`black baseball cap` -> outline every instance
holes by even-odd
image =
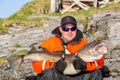
[[[75,18],[71,16],[66,16],[62,18],[61,23],[61,27],[65,26],[67,24],[74,24],[72,25],[77,26],[77,23]]]

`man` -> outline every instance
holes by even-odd
[[[100,69],[103,67],[104,63],[104,57],[97,61],[91,62],[85,62],[81,59],[77,57],[76,57],[77,59],[73,61],[73,66],[74,64],[75,69],[79,69],[83,71],[80,74],[72,76],[66,76],[62,74],[62,73],[66,67],[67,64],[66,63],[64,60],[65,58],[63,57],[62,59],[55,63],[56,62],[44,61],[37,61],[32,63],[33,68],[37,75],[39,75],[39,79],[27,79],[30,80],[102,80],[102,74]],[[52,54],[53,52],[57,52],[56,54],[60,52],[62,52],[66,54],[76,54],[82,47],[88,43],[89,42],[85,39],[84,38],[82,33],[78,28],[77,23],[75,18],[71,16],[66,16],[61,19],[61,24],[60,26],[55,28],[52,32],[55,36],[48,39],[43,42],[40,46],[44,51],[47,51],[51,53]]]

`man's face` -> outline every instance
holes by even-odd
[[[70,41],[74,38],[75,38],[77,30],[77,27],[72,24],[67,24],[63,27],[59,27],[60,33],[61,31],[62,36],[65,41]]]

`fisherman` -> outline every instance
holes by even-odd
[[[76,56],[76,60],[73,61],[74,68],[77,70],[82,70],[82,72],[76,75],[72,76],[67,75],[63,75],[62,73],[65,69],[67,65],[65,61],[65,57],[63,55],[62,57],[58,62],[44,61],[36,61],[32,63],[33,70],[35,71],[38,76],[36,77],[29,77],[25,79],[28,80],[103,80],[102,69],[104,65],[104,62],[105,58],[103,57],[99,60],[91,62],[85,62],[80,58]],[[40,48],[45,51],[50,52],[52,54],[54,52],[58,53],[58,54],[62,52],[69,55],[72,54],[77,55],[77,53],[81,48],[87,44],[88,44],[88,41],[83,37],[83,33],[78,29],[78,26],[75,18],[71,16],[64,16],[61,21],[61,25],[55,28],[52,32],[52,34],[56,36],[49,38],[46,40],[41,44],[40,43]]]

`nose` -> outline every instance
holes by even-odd
[[[67,32],[72,33],[71,29]]]

